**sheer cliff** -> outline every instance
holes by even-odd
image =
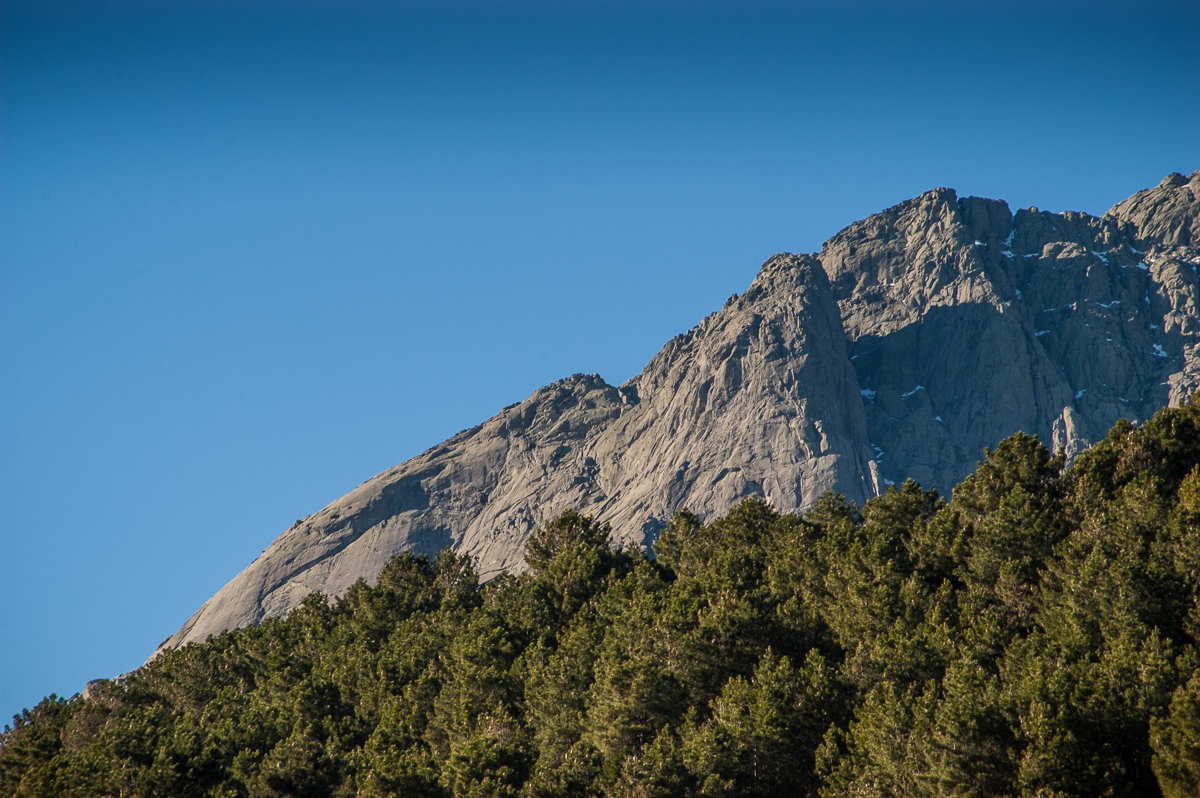
[[[783,511],[806,507],[828,489],[860,502],[907,476],[945,491],[972,470],[983,448],[1020,429],[1071,455],[1101,435],[1119,417],[1140,421],[1168,403],[1179,403],[1200,386],[1200,176],[1175,175],[1119,204],[1102,217],[1024,209],[1013,214],[1005,203],[936,189],[854,224],[832,237],[817,256],[783,254],[769,259],[747,291],[663,347],[640,374],[618,387],[595,376],[576,375],[539,390],[523,402],[374,478],[288,530],[162,645],[173,647],[291,610],[312,590],[338,596],[359,578],[371,580],[391,557],[405,550],[433,554],[448,546],[474,558],[484,578],[521,566],[524,541],[536,525],[570,507],[609,521],[622,542],[644,546],[675,511],[686,506],[707,519],[755,492]]]
[[[1056,214],[1029,208],[1012,213],[1004,202],[956,195],[951,189],[937,189],[852,225],[827,242],[819,255],[834,288],[865,407],[870,438],[885,482],[910,478],[946,491],[970,471],[983,448],[1018,430],[1036,434],[1050,447],[1074,455],[1122,417],[1137,422],[1170,402],[1180,403],[1200,385],[1196,267],[1200,253],[1189,234],[1200,211],[1200,174],[1168,176],[1156,189],[1143,191],[1099,217],[1071,212]]]

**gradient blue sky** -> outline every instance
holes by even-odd
[[[922,3],[894,9],[882,4],[456,4],[452,10],[397,4],[170,3],[43,3],[5,2],[0,15],[0,716],[133,667],[287,527],[370,477],[572,372],[597,372],[614,384],[634,375],[661,345],[747,286],[763,259],[778,251],[812,251],[844,225],[935,186],[1056,210],[1101,211],[1170,172],[1200,169],[1200,8],[1193,3],[1140,5]]]

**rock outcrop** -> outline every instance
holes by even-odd
[[[984,448],[1021,429],[1072,456],[1122,417],[1140,421],[1168,403],[1179,403],[1200,386],[1199,173],[1173,175],[1099,216],[1009,209],[1005,203],[936,189],[852,225],[828,240],[818,256],[784,254],[768,259],[748,291],[667,344],[640,374],[619,387],[594,376],[576,375],[541,389],[485,422],[372,479],[287,531],[162,645],[174,647],[291,610],[312,590],[339,596],[359,578],[373,579],[391,557],[406,550],[431,554],[449,546],[474,558],[483,577],[522,567],[523,544],[535,526],[569,507],[611,522],[620,542],[646,546],[676,510],[686,507],[708,518],[755,492],[783,511],[804,508],[829,489],[860,503],[907,476],[946,491],[973,469]]]
[[[860,503],[878,491],[863,409],[835,301],[821,264],[811,256],[780,255],[769,260],[748,290],[692,330],[671,340],[640,374],[618,388],[595,376],[576,375],[541,389],[491,419],[370,480],[316,514],[298,522],[208,602],[164,645],[172,647],[288,611],[314,590],[338,596],[360,578],[372,579],[393,555],[406,551],[433,554],[448,546],[474,557],[484,578],[522,566],[524,542],[535,526],[565,509],[576,508],[608,520],[624,543],[646,545],[677,509],[687,507],[706,517],[721,512],[748,494],[760,494],[787,511],[807,506],[826,490],[835,490]]]
[[[1200,174],[1168,176],[1156,189],[1140,192],[1102,217],[1070,212],[1057,215],[1032,208],[1011,213],[1006,203],[973,197],[959,198],[951,189],[937,189],[852,225],[828,241],[819,255],[837,296],[855,369],[865,401],[869,433],[885,483],[910,477],[945,492],[971,471],[983,448],[1018,430],[1036,434],[1049,446],[1072,456],[1107,431],[1117,419],[1143,420],[1165,405],[1182,401],[1200,386],[1197,254],[1188,237],[1200,210]]]

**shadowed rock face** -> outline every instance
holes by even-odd
[[[1178,403],[1200,385],[1200,299],[1193,229],[1200,231],[1199,173],[1173,176],[1117,205],[1103,217],[1022,210],[1013,215],[1006,204],[936,189],[848,227],[827,242],[818,257],[784,254],[768,260],[748,290],[687,333],[671,340],[637,377],[616,388],[595,375],[576,375],[536,391],[530,398],[373,479],[287,531],[162,645],[173,647],[288,611],[315,589],[337,597],[361,577],[371,581],[391,557],[405,551],[433,554],[448,546],[475,558],[483,578],[522,567],[523,544],[535,526],[570,507],[611,522],[621,542],[645,546],[677,509],[687,507],[708,519],[755,492],[783,511],[805,508],[829,489],[860,503],[907,476],[945,491],[973,469],[984,448],[1021,429],[1072,455],[1104,433],[1119,416],[1141,421],[1169,402]]]
[[[1047,445],[1073,456],[1122,417],[1142,421],[1167,404],[1181,402],[1199,386],[1196,254],[1189,237],[1200,209],[1200,174],[1172,175],[1153,190],[1142,191],[1099,218],[1079,213],[1052,214],[1032,208],[1011,214],[1006,203],[972,197],[959,199],[951,189],[937,189],[852,225],[827,242],[819,256],[831,279],[847,335],[848,348],[864,398],[869,433],[885,483],[910,477],[945,492],[972,470],[983,449],[1018,430],[1037,434]]]

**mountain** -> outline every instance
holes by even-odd
[[[850,226],[826,242],[819,257],[832,282],[864,403],[869,433],[886,480],[899,481],[909,477],[945,492],[972,469],[983,448],[1018,430],[1035,433],[1051,448],[1072,456],[1105,433],[1117,419],[1143,420],[1168,403],[1178,403],[1200,385],[1196,362],[1198,324],[1196,264],[1200,262],[1200,174],[1171,175],[1153,190],[1140,192],[1100,217],[1079,213],[1054,214],[1031,208],[1011,213],[1005,203],[973,197],[958,199],[950,189],[935,190]]]
[[[392,557],[404,551],[432,554],[448,546],[474,559],[483,578],[523,567],[524,543],[535,526],[573,507],[612,524],[617,540],[644,546],[681,507],[711,519],[750,494],[760,494],[779,512],[806,508],[829,489],[860,503],[909,476],[945,492],[972,471],[984,448],[1017,431],[1030,432],[1071,457],[1102,436],[1119,417],[1141,422],[1167,403],[1177,404],[1200,386],[1200,177],[1200,170],[1187,177],[1175,173],[1099,216],[1023,209],[1013,214],[1006,203],[935,189],[845,228],[813,255],[781,254],[768,259],[747,291],[662,348],[639,375],[616,387],[594,375],[576,375],[543,388],[485,422],[369,480],[317,513],[297,522],[159,647],[170,648],[288,612],[313,591],[340,596],[358,579],[372,580]]]

